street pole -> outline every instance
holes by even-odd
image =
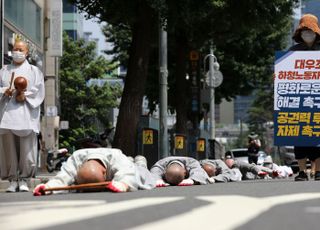
[[[212,48],[210,48],[209,65],[210,86],[210,139],[214,141],[215,137],[215,97],[214,78],[214,62],[215,62]]]
[[[209,78],[210,98],[210,115],[209,120],[210,126],[209,133],[210,135],[209,144],[211,156],[211,158],[215,159],[216,158],[215,153],[215,71],[215,64],[218,65],[218,64],[213,53],[213,49],[211,46],[210,50],[209,59]]]
[[[160,21],[159,38],[159,66],[160,66],[159,70],[160,70],[159,76],[160,90],[160,106],[159,110],[160,114],[159,124],[160,134],[160,153],[159,155],[160,159],[169,156],[168,149],[168,139],[167,116],[167,78],[168,74],[167,65],[167,33],[164,29],[164,26],[163,26]]]

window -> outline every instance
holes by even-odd
[[[76,13],[77,11],[76,7],[74,6],[76,5],[70,4],[67,0],[63,0],[63,12],[66,13]]]
[[[41,43],[41,25],[42,19],[41,21],[42,12],[41,8],[32,0],[8,0],[4,2],[4,18],[14,25],[22,31],[34,41],[40,45]]]

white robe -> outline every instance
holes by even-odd
[[[291,167],[285,166],[280,166],[274,163],[272,165],[272,170],[274,170],[278,172],[278,174],[277,178],[287,178],[293,175],[293,172]]]
[[[40,106],[43,101],[45,97],[44,79],[43,75],[39,69],[35,66],[31,65],[26,61],[19,66],[12,65],[4,66],[0,71],[0,134],[6,131],[4,129],[12,130],[16,135],[21,136],[26,136],[32,131],[39,134],[40,126]],[[28,82],[27,89],[25,93],[26,101],[21,103],[15,100],[15,94],[10,98],[6,97],[4,93],[7,88],[9,88],[11,79],[12,72],[14,72],[14,78],[21,76],[25,77]],[[12,88],[14,88],[14,84],[12,84]]]
[[[220,173],[215,176],[211,177],[213,178],[215,182],[225,182],[234,181],[238,181],[238,177],[235,176],[235,172],[230,169],[225,163],[225,162],[219,159],[214,160],[212,159],[204,159],[199,161],[202,166],[205,164],[210,164],[214,166],[217,170]],[[240,180],[242,176],[241,174],[240,178]]]
[[[148,169],[142,167],[135,164],[127,158],[127,156],[123,154],[121,150],[117,149],[105,148],[89,148],[85,149],[81,149],[74,152],[62,166],[60,172],[54,177],[47,182],[47,186],[50,187],[65,186],[73,184],[76,182],[76,177],[78,169],[82,166],[83,163],[90,159],[98,159],[106,166],[107,170],[107,181],[116,181],[126,183],[129,187],[129,191],[135,191],[139,189],[150,189],[155,188],[156,182],[152,176]]]
[[[40,70],[35,66],[30,65],[27,60],[20,65],[8,65],[3,67],[0,71],[0,152],[1,178],[11,180],[26,179],[34,176],[36,168],[37,144],[37,134],[40,130],[40,106],[45,97],[44,78]],[[22,102],[16,102],[16,91],[11,98],[4,95],[5,91],[10,87],[12,73],[14,73],[14,78],[12,81],[11,89],[14,89],[14,79],[19,76],[22,76],[27,79],[27,88],[25,92],[26,101]]]

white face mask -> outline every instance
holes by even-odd
[[[23,52],[17,51],[13,51],[12,54],[13,61],[19,63],[23,62],[26,58],[26,56]]]
[[[301,37],[305,42],[309,44],[314,42],[316,38],[316,33],[310,30],[303,30],[301,33]]]

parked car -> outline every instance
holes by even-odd
[[[246,162],[248,162],[248,157],[247,148],[239,148],[235,149],[231,149],[230,152],[232,153],[232,157],[235,159]],[[262,165],[264,161],[264,160],[267,156],[267,154],[263,151],[259,151],[258,154],[259,154],[258,159],[258,165]]]

